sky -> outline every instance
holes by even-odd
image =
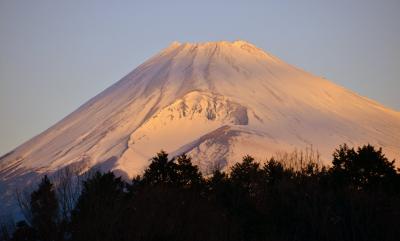
[[[0,155],[9,151],[53,125],[88,100],[121,78],[147,59],[169,45],[172,41],[193,42],[246,40],[287,62],[319,76],[324,77],[357,93],[377,101],[400,112],[400,0],[337,0],[333,1],[305,0],[219,1],[215,0],[183,1],[108,1],[72,0],[64,1],[42,0],[0,0]]]

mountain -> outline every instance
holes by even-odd
[[[400,113],[352,92],[325,79],[308,73],[289,64],[245,41],[224,42],[174,43],[138,67],[119,81],[86,103],[52,127],[0,158],[0,181],[1,201],[8,200],[15,188],[30,184],[39,176],[45,173],[51,173],[69,165],[84,163],[87,169],[95,166],[107,170],[113,170],[129,178],[142,172],[149,163],[149,158],[162,149],[174,155],[186,153],[193,157],[193,161],[204,171],[216,166],[228,167],[238,161],[246,154],[251,154],[261,161],[278,152],[305,148],[310,146],[319,151],[323,162],[329,163],[333,149],[344,142],[355,146],[369,143],[383,148],[388,157],[400,159]]]

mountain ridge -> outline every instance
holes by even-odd
[[[0,158],[0,179],[4,189],[9,191],[19,177],[33,173],[37,175],[54,172],[69,165],[82,162],[86,163],[88,168],[104,164],[110,170],[116,170],[128,177],[141,173],[155,153],[162,149],[176,155],[186,152],[203,171],[214,165],[227,168],[240,160],[243,155],[251,154],[260,160],[265,160],[277,152],[303,149],[311,145],[320,151],[322,163],[328,163],[332,152],[339,144],[362,145],[368,143],[382,147],[390,159],[400,158],[400,122],[400,113],[324,79],[313,75],[289,64],[245,41],[230,42],[182,43],[175,42],[146,61],[113,85],[94,97],[50,128]],[[30,184],[31,179],[22,180]],[[203,164],[200,160],[208,160]]]

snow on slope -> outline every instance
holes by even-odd
[[[228,166],[240,160],[244,154],[252,154],[262,161],[279,151],[290,151],[296,148],[301,149],[311,145],[320,152],[324,161],[329,162],[332,151],[340,144],[360,145],[368,143],[382,147],[388,157],[400,159],[400,113],[358,95],[326,80],[312,75],[294,67],[244,41],[231,42],[187,43],[182,44],[175,42],[137,68],[118,82],[95,97],[55,125],[14,150],[0,159],[0,191],[29,182],[33,176],[55,171],[72,163],[83,162],[89,167],[104,164],[107,169],[117,170],[128,176],[140,174],[147,165],[149,158],[162,149],[173,154],[188,152],[204,171],[213,165]]]

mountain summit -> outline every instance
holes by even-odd
[[[99,166],[108,170],[113,170],[129,177],[141,173],[149,163],[149,158],[162,149],[174,155],[188,153],[203,171],[214,166],[228,167],[241,159],[244,154],[251,154],[261,161],[278,152],[305,148],[311,145],[320,152],[322,160],[328,162],[335,147],[345,142],[354,145],[371,144],[382,147],[389,158],[400,158],[400,113],[390,109],[324,79],[308,73],[289,64],[245,41],[223,42],[174,43],[145,62],[119,81],[92,99],[52,127],[0,158],[0,189],[8,192],[17,185],[27,184],[35,176],[56,171],[71,164],[85,162],[88,168]]]

